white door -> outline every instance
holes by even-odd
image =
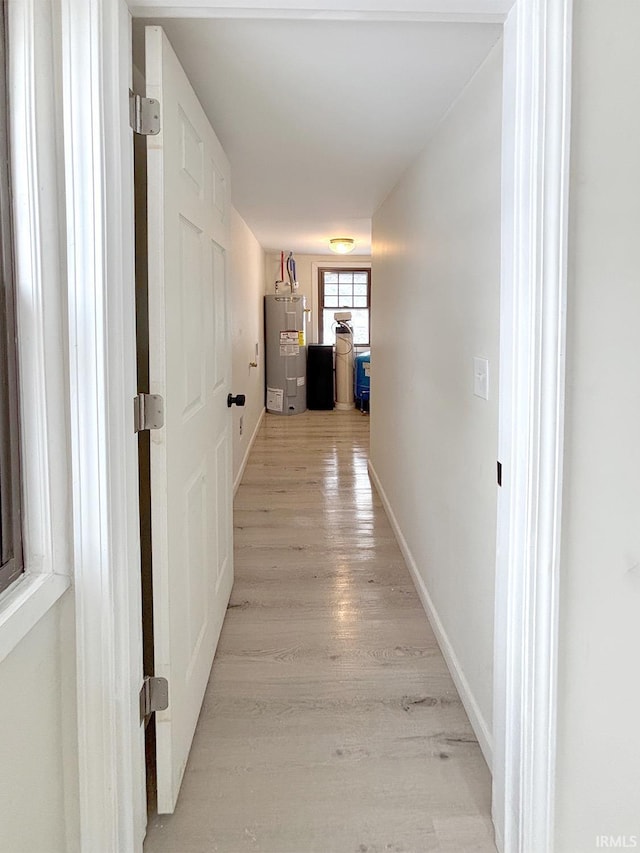
[[[147,95],[160,101],[161,133],[148,138],[148,221],[149,261],[150,391],[165,399],[165,427],[151,432],[151,480],[155,674],[169,679],[169,709],[156,715],[158,811],[167,814],[174,810],[233,582],[232,542],[231,420],[226,400],[230,389],[230,350],[227,319],[226,264],[229,247],[229,165],[222,148],[162,28],[146,28],[146,71]]]

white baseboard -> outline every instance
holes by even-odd
[[[245,471],[250,453],[263,420],[266,410],[263,408],[258,419],[255,427],[247,446],[247,448],[238,472],[234,481],[233,490],[233,495],[235,495],[240,484]]]
[[[429,621],[477,738],[482,752],[490,770],[492,766],[493,743],[490,731],[474,696],[423,579],[398,523],[395,515],[372,463],[368,461],[368,466],[370,477],[380,497],[404,558],[413,580]]]

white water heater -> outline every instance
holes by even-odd
[[[306,411],[306,297],[293,294],[287,295],[274,294],[265,296],[265,344],[266,366],[266,408],[268,412],[284,415],[291,415]]]

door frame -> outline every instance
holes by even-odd
[[[142,674],[136,441],[132,427],[132,399],[136,392],[132,147],[127,98],[131,75],[131,13],[146,17],[217,16],[480,22],[501,22],[505,25],[499,456],[504,472],[498,499],[494,691],[493,812],[499,848],[506,853],[553,851],[559,558],[562,486],[572,0],[424,0],[420,2],[359,2],[357,10],[331,10],[330,0],[297,0],[297,6],[282,12],[280,1],[237,0],[231,14],[226,0],[74,0],[62,0],[63,56],[71,353],[72,417],[72,459],[74,466],[74,520],[81,836],[82,851],[140,851],[144,832],[144,761],[137,703]]]
[[[67,251],[71,454],[73,494],[73,572],[75,596],[77,714],[80,834],[79,845],[83,853],[141,851],[146,822],[143,730],[140,724],[139,693],[142,682],[142,666],[137,438],[133,428],[133,400],[137,392],[136,367],[132,132],[129,126],[128,90],[131,84],[131,16],[125,0],[61,0],[60,9],[64,128],[64,156]]]
[[[517,0],[505,23],[503,91],[502,228],[498,461],[502,464],[502,488],[498,489],[494,644],[493,763],[493,794],[492,811],[498,848],[506,853],[553,853],[555,841],[554,823],[557,713],[558,607],[563,480],[569,172],[570,140],[572,16],[573,0]]]

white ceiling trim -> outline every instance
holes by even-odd
[[[402,0],[393,4],[388,0],[350,0],[349,4],[333,0],[250,0],[237,0],[232,5],[214,0],[128,0],[133,17],[174,18],[290,19],[377,21],[395,21],[435,23],[503,23],[514,4],[514,0]]]

